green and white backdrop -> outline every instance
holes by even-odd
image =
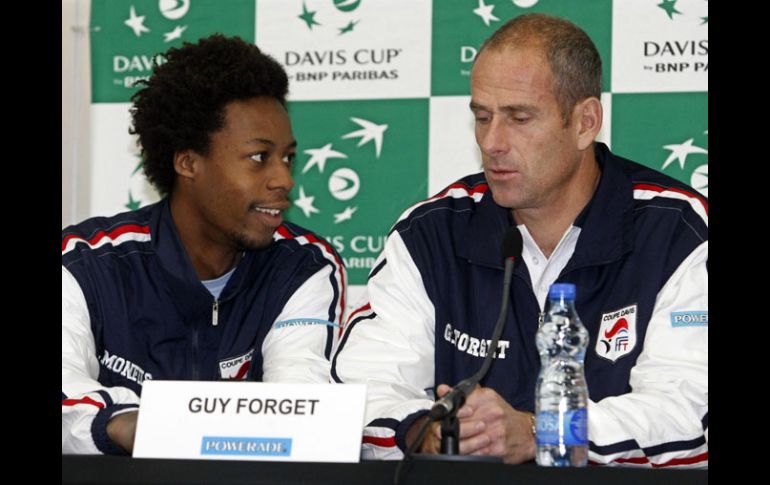
[[[506,20],[528,12],[545,12],[563,16],[583,27],[597,45],[604,62],[603,81],[604,128],[599,138],[619,154],[653,167],[708,193],[708,0],[92,0],[90,21],[92,82],[90,144],[89,215],[107,215],[153,203],[158,197],[143,176],[135,138],[128,133],[130,99],[133,81],[150,75],[153,55],[215,32],[238,36],[257,45],[284,65],[290,76],[289,111],[299,144],[292,207],[287,218],[326,237],[342,255],[349,271],[350,300],[354,305],[391,224],[406,207],[434,193],[459,177],[480,170],[480,156],[473,137],[473,119],[469,111],[469,73],[478,45]]]

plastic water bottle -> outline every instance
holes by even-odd
[[[587,390],[583,367],[584,358],[588,341],[588,333],[578,317],[575,307],[575,284],[556,284],[550,286],[548,309],[543,323],[536,336],[537,347],[541,358],[541,368],[537,383],[536,394],[536,462],[542,466],[586,466],[588,457],[587,414]]]

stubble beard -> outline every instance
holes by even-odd
[[[239,251],[258,251],[269,247],[272,242],[272,233],[263,240],[256,239],[242,232],[234,232],[229,235],[230,239]]]

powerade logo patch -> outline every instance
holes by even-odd
[[[287,457],[291,456],[292,438],[254,438],[203,436],[202,440],[201,451],[201,455],[223,455],[232,456],[236,455],[245,456],[270,456]]]
[[[278,329],[279,328],[298,326],[323,325],[327,325],[337,328],[339,325],[333,322],[327,320],[310,318],[297,318],[299,319],[294,319],[279,321],[274,324],[274,328]]]
[[[671,323],[672,327],[691,327],[708,326],[708,311],[685,311],[681,312],[671,312]]]

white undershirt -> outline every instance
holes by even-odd
[[[545,257],[523,223],[517,226],[522,236],[523,242],[522,258],[526,264],[530,275],[532,287],[542,311],[544,310],[549,288],[555,282],[574,252],[581,228],[571,225],[564,234],[549,258]]]
[[[229,271],[217,278],[209,280],[202,280],[201,282],[216,299],[218,299],[222,291],[226,285],[236,268],[236,266]]]

